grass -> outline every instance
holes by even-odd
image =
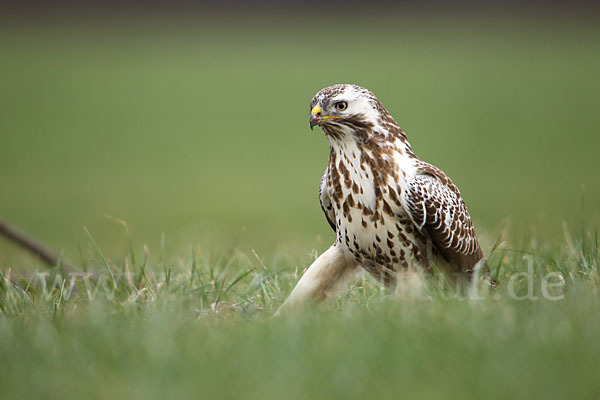
[[[441,20],[417,21],[406,16],[377,23],[367,19],[360,32],[335,22],[335,46],[327,46],[314,21],[242,22],[130,25],[2,25],[0,69],[0,122],[1,216],[35,234],[62,252],[77,267],[48,269],[5,242],[0,243],[0,386],[3,398],[316,398],[441,398],[597,398],[600,392],[596,371],[600,330],[598,211],[600,189],[597,184],[598,112],[599,29],[582,21],[507,21]],[[462,190],[500,287],[469,301],[432,282],[423,297],[396,298],[365,276],[322,307],[272,320],[272,316],[308,264],[331,243],[333,235],[323,217],[316,198],[318,180],[326,163],[327,145],[322,135],[307,133],[308,101],[319,88],[345,80],[372,88],[407,132],[417,154],[446,170]],[[542,291],[544,276],[554,286]]]
[[[596,236],[570,240],[573,246],[560,252],[553,246],[531,244],[521,253],[499,248],[489,260],[502,285],[490,292],[484,291],[474,300],[453,296],[452,292],[431,283],[424,297],[394,298],[366,276],[321,308],[272,320],[271,315],[285,297],[309,260],[291,260],[284,253],[267,260],[240,252],[216,257],[194,250],[193,256],[165,261],[129,251],[118,263],[104,258],[99,250],[92,259],[95,273],[38,275],[18,281],[5,272],[0,293],[0,355],[4,361],[0,381],[3,391],[13,398],[48,397],[48,393],[70,398],[130,397],[135,398],[194,397],[243,398],[360,398],[369,397],[396,398],[407,394],[420,398],[504,398],[508,397],[595,398],[600,392],[596,371],[600,325],[596,317],[600,304],[600,254]],[[555,273],[547,293],[542,292],[542,279],[550,272]],[[531,280],[514,276],[519,271],[531,273]]]

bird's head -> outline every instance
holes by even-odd
[[[325,88],[319,91],[313,98],[310,105],[311,110],[310,117],[310,128],[313,129],[316,125],[320,126],[324,133],[330,136],[339,136],[345,133],[359,129],[371,128],[377,123],[382,114],[387,113],[381,104],[373,94],[368,90],[359,86],[348,84],[340,84]]]

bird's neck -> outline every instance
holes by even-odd
[[[397,156],[415,159],[416,157],[409,143],[406,135],[390,115],[389,118],[382,118],[376,123],[369,123],[362,127],[354,129],[347,127],[343,131],[329,132],[325,132],[330,144],[330,154],[341,154],[353,159],[365,152],[369,157],[377,159],[381,157]]]

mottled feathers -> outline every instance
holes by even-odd
[[[477,240],[472,222],[459,190],[443,172],[428,164],[420,168],[415,176],[408,183],[403,196],[409,215],[416,226],[431,242],[435,249],[443,259],[461,271],[471,271],[483,256]]]
[[[330,154],[328,166],[321,180],[319,195],[322,208],[328,222],[336,234],[336,243],[351,257],[368,271],[388,284],[395,283],[394,273],[416,263],[426,271],[431,271],[430,262],[446,264],[456,271],[470,273],[483,258],[468,211],[457,187],[441,170],[421,160],[414,154],[405,134],[380,101],[369,90],[353,85],[336,85],[319,91],[311,101],[311,126],[319,125],[329,140]]]

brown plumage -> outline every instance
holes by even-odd
[[[369,90],[353,85],[337,85],[323,89],[311,101],[310,127],[319,126],[327,137],[330,145],[329,162],[321,181],[319,196],[322,208],[328,222],[336,234],[336,241],[328,251],[310,267],[290,298],[295,299],[302,297],[297,293],[311,293],[309,288],[326,275],[330,264],[349,271],[362,267],[389,287],[395,287],[398,273],[416,267],[428,273],[432,272],[432,263],[439,264],[450,272],[469,277],[477,267],[487,268],[466,206],[458,189],[447,175],[439,169],[419,159],[413,152],[406,135],[379,100]],[[327,286],[320,282],[319,287],[332,287],[333,281]]]

